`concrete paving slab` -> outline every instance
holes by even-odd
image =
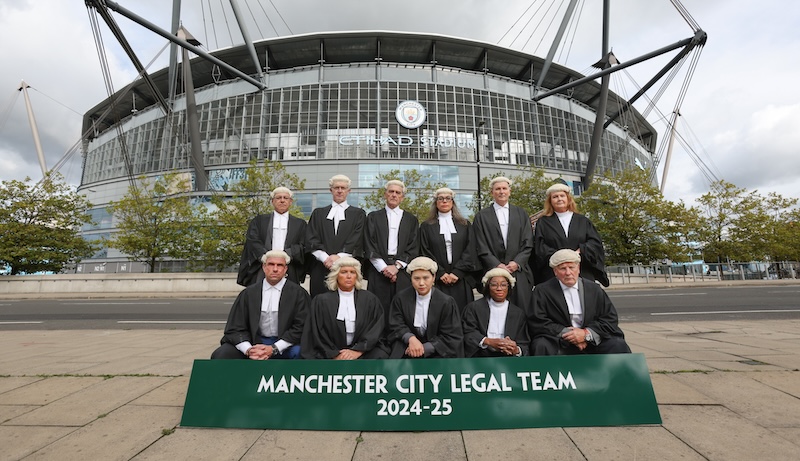
[[[107,414],[167,382],[170,378],[156,377],[114,377],[95,384],[19,417],[12,419],[11,423],[15,425],[49,425],[80,426],[90,423],[102,415]]]
[[[650,348],[644,345],[630,342],[626,339],[626,343],[627,341],[633,353],[641,353],[645,354],[646,358],[655,358],[674,357],[674,353],[665,352],[655,349]]]
[[[764,427],[800,427],[800,400],[754,379],[750,378],[751,373],[718,373],[700,374],[676,374],[675,379],[699,391],[738,415]]]
[[[0,379],[0,396],[4,393],[30,384],[41,380],[45,378],[41,377],[24,377],[6,376],[2,376]]]
[[[11,404],[40,405],[46,405],[99,383],[105,379],[101,377],[50,377],[50,378],[38,380],[30,384],[2,394],[0,394],[0,405]]]
[[[146,374],[151,374],[161,376],[190,376],[193,363],[197,357],[193,355],[186,355],[178,358],[154,363],[149,365],[143,366],[137,369],[135,373]],[[210,357],[203,357],[204,359],[208,359]]]
[[[652,460],[660,461],[665,460],[704,460],[705,458],[661,426],[642,427],[636,427],[601,427],[579,428],[568,428],[564,430],[584,455],[588,461],[600,461],[635,460],[639,461]]]
[[[657,404],[711,404],[715,403],[711,398],[684,384],[677,380],[673,379],[672,374],[655,373],[650,375],[651,380],[656,398]]]
[[[771,428],[771,431],[780,436],[799,447],[800,447],[800,428]]]
[[[264,430],[233,430],[219,429],[177,428],[174,433],[163,437],[131,459],[137,461],[151,461],[162,460],[166,461],[183,460],[192,460],[239,461],[244,456],[262,434]],[[260,461],[272,459],[285,459],[274,454],[270,456],[262,457]]]
[[[126,406],[77,430],[34,453],[25,461],[44,460],[83,460],[128,461],[164,436],[162,430],[174,428],[180,420],[181,409],[173,407]]]
[[[154,357],[142,357],[133,355],[123,359],[118,359],[102,362],[89,367],[83,368],[81,374],[99,375],[114,375],[137,374],[146,374],[141,371],[164,361],[164,358]]]
[[[32,427],[10,426],[0,426],[0,460],[4,461],[9,460],[19,460],[67,435],[77,429],[69,427]]]
[[[753,379],[780,391],[791,395],[797,398],[800,398],[800,372],[796,371],[762,373],[756,373],[748,375]]]
[[[645,347],[663,352],[664,353],[673,353],[677,351],[694,351],[700,349],[708,349],[716,345],[714,342],[710,342],[706,340],[698,340],[694,338],[690,340],[682,340],[685,336],[674,336],[664,338],[654,337],[647,341]]]
[[[422,432],[418,433],[400,432],[363,432],[361,436],[363,441],[358,443],[352,461],[373,461],[377,459],[384,461],[432,460],[442,460],[455,461],[467,459],[461,432],[457,431],[447,432]]]
[[[34,410],[40,407],[37,405],[0,405],[0,424],[3,424],[12,419],[16,417]]]
[[[699,361],[697,363],[713,368],[720,371],[737,371],[741,372],[764,371],[780,371],[785,369],[785,368],[767,363],[755,362],[751,362],[746,359],[743,359],[739,361]]]
[[[723,344],[716,350],[719,352],[748,357],[758,355],[780,355],[788,353],[783,350],[779,350],[735,344]]]
[[[750,461],[764,459],[787,460],[797,458],[797,446],[778,435],[748,420],[721,406],[698,406],[668,405],[660,408],[664,427],[681,440],[710,461]]]
[[[266,459],[279,459],[283,461],[317,461],[323,459],[327,461],[349,461],[354,459],[354,453],[359,444],[361,433],[350,431],[284,431],[266,430],[240,461],[262,461]],[[377,459],[388,459],[379,455]]]
[[[59,357],[51,355],[44,356],[40,355],[37,356],[24,358],[0,364],[0,374],[12,376],[25,376],[65,374],[77,373],[82,369],[94,364],[92,364],[65,361],[63,357]]]
[[[699,350],[695,351],[678,351],[674,352],[674,356],[680,358],[691,361],[715,361],[720,362],[731,361],[731,362],[743,360],[742,356],[721,352],[714,350]]]
[[[699,363],[672,357],[674,358],[647,358],[646,361],[648,368],[651,373],[658,372],[676,372],[699,371],[714,371],[714,369],[705,365],[699,364]]]
[[[534,459],[538,459],[554,461],[583,461],[585,458],[564,431],[560,428],[538,428],[540,429],[488,430],[463,431],[462,434],[467,455],[470,461],[493,461],[497,460],[512,461],[528,461]]]
[[[188,387],[189,377],[177,377],[171,379],[167,382],[131,402],[134,405],[147,405],[176,406],[183,407],[185,402],[186,394]]]
[[[751,358],[789,370],[795,371],[800,370],[800,354],[782,355],[759,355],[753,354]]]

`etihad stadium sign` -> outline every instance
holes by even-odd
[[[402,135],[394,137],[390,136],[360,135],[346,135],[337,137],[340,145],[348,146],[365,145],[373,145],[388,146],[386,145],[401,146],[438,147],[462,148],[473,149],[477,146],[474,139],[469,139],[449,137],[423,136],[417,137],[415,143],[415,137]]]

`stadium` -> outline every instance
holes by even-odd
[[[200,56],[190,61],[202,150],[202,163],[193,158],[187,131],[187,97],[178,92],[169,115],[153,92],[170,95],[170,76],[166,68],[150,74],[149,83],[142,78],[93,107],[84,116],[83,168],[80,189],[96,207],[91,211],[96,224],[83,230],[85,238],[98,239],[114,231],[114,221],[104,206],[124,196],[134,176],[156,177],[167,172],[181,172],[193,178],[194,194],[200,201],[214,194],[224,194],[231,183],[241,178],[251,159],[280,160],[287,170],[306,180],[306,190],[297,193],[294,200],[306,214],[330,201],[327,180],[335,173],[345,174],[354,181],[349,201],[354,204],[378,187],[376,177],[391,170],[418,170],[432,182],[445,182],[456,192],[459,205],[464,208],[477,188],[478,175],[519,175],[518,169],[533,166],[544,169],[547,176],[562,178],[580,196],[601,89],[595,80],[534,101],[535,95],[585,77],[581,73],[553,63],[542,82],[537,82],[546,59],[495,45],[442,35],[377,31],[303,34],[255,41],[253,46],[262,68],[256,68],[250,46],[243,45],[215,51],[211,55],[250,76],[258,75],[263,89]],[[604,131],[595,173],[618,172],[634,165],[646,169],[653,164],[657,133],[641,114],[632,108],[617,116],[626,101],[610,91],[605,111],[612,121]],[[108,249],[79,264],[78,271],[137,271],[116,249]],[[117,267],[107,270],[105,264],[114,262]]]

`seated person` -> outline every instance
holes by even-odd
[[[515,283],[515,279],[507,270],[500,268],[493,268],[486,273],[482,279],[484,297],[471,303],[466,306],[462,323],[464,334],[464,348],[466,357],[496,357],[528,355],[529,343],[526,318],[522,309],[508,301],[508,296]]]
[[[385,325],[384,310],[377,296],[365,290],[365,283],[361,271],[361,263],[352,257],[344,256],[334,262],[325,280],[328,291],[313,298],[302,340],[302,354],[304,359],[327,359],[344,360],[385,358],[388,356],[382,341],[382,335]]]
[[[253,284],[241,291],[231,309],[220,346],[212,354],[211,359],[245,359],[264,360],[272,358],[296,359],[300,357],[300,344],[310,298],[305,289],[285,278],[291,258],[286,252],[279,250],[272,250],[261,256],[262,268],[265,276],[262,282]]]
[[[460,316],[454,299],[433,287],[438,266],[432,259],[425,257],[417,257],[410,262],[406,268],[411,277],[412,286],[397,293],[391,304],[387,340],[389,344],[391,358],[450,357],[463,357],[463,334]]]
[[[597,283],[579,278],[581,256],[574,250],[560,249],[551,256],[549,263],[556,277],[536,286],[533,295],[532,309],[528,319],[530,332],[533,337],[533,355],[631,353],[630,349],[624,339],[624,335],[618,326],[618,316],[614,306],[605,292]]]

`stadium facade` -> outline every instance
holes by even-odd
[[[536,82],[545,59],[490,44],[439,35],[390,32],[338,32],[310,34],[262,40],[254,43],[263,70],[263,90],[199,57],[191,60],[204,164],[209,190],[193,192],[200,199],[226,191],[231,183],[242,177],[250,159],[273,159],[306,180],[306,189],[296,194],[296,201],[308,216],[313,208],[330,203],[327,179],[338,172],[353,178],[352,204],[377,188],[376,175],[395,169],[417,169],[434,182],[446,182],[456,193],[459,204],[464,208],[477,188],[477,170],[485,177],[500,172],[512,177],[528,166],[542,167],[548,176],[563,178],[580,195],[600,91],[599,83],[591,82],[534,103],[534,95],[584,77],[578,72],[553,63],[544,81]],[[126,194],[132,177],[153,176],[176,171],[194,175],[186,123],[185,97],[176,96],[172,113],[168,116],[143,80],[99,103],[84,115],[84,132],[92,129],[83,146],[83,168],[80,189],[96,207],[92,211],[97,225],[84,229],[84,236],[95,240],[114,231],[115,222],[104,206]],[[651,166],[656,144],[656,131],[636,110],[629,110],[605,129],[596,173]],[[213,55],[249,75],[258,74],[246,45],[215,51]],[[126,257],[110,248],[78,266],[85,272],[108,270],[102,263],[117,262],[115,272]],[[155,87],[163,95],[170,93],[167,68],[151,75]],[[606,109],[609,116],[619,111],[626,101],[611,91]]]

